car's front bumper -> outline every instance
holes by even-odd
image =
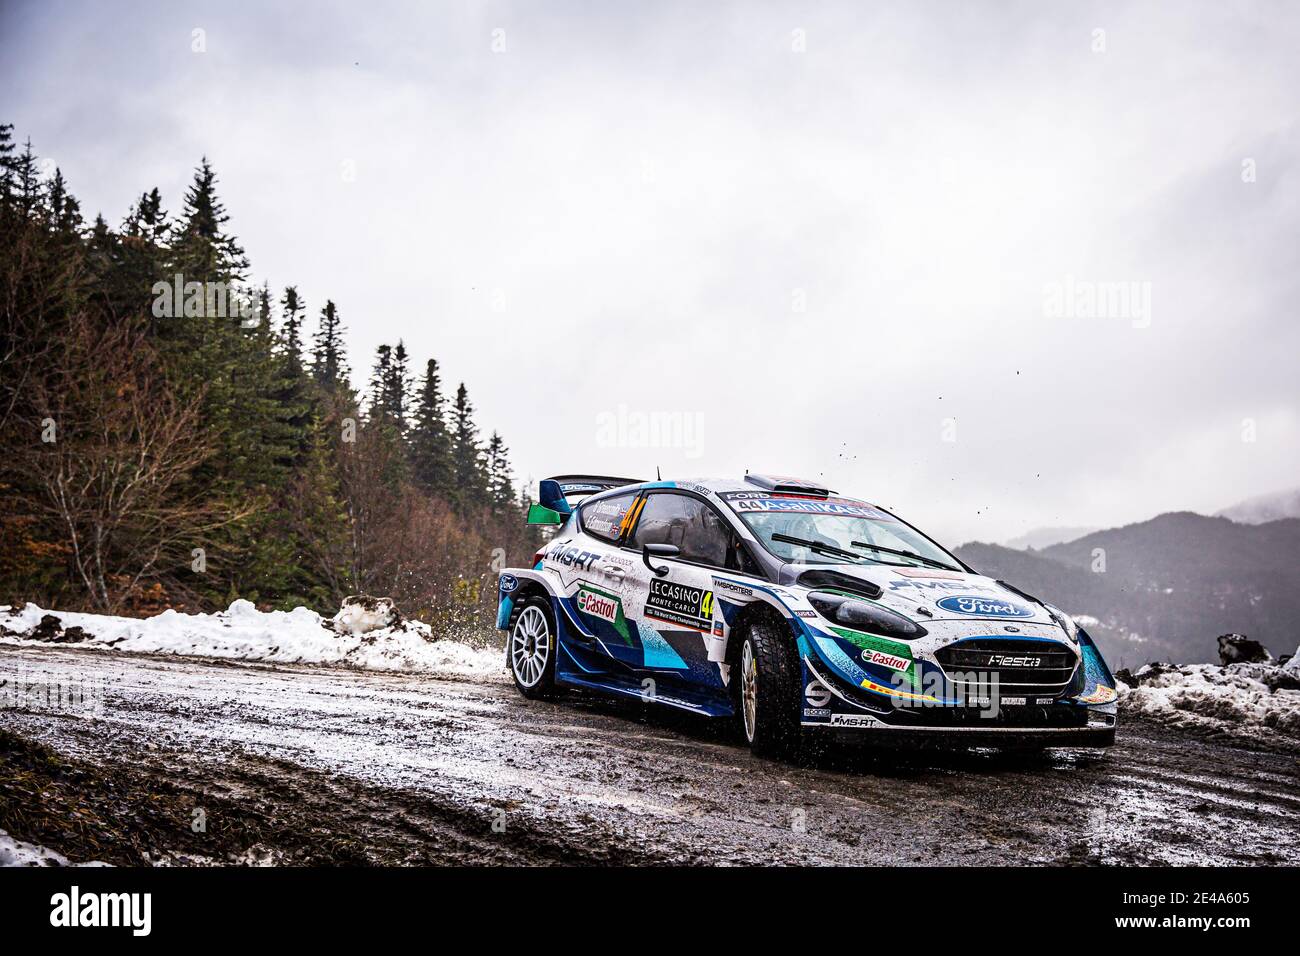
[[[946,749],[971,747],[1012,748],[1074,747],[1104,748],[1115,743],[1115,728],[1058,728],[974,727],[901,727],[890,725],[854,728],[804,724],[826,728],[813,731],[818,736],[825,734],[847,742],[877,747]]]
[[[827,671],[824,663],[803,658],[803,693],[801,703],[801,725],[819,734],[845,735],[859,741],[909,747],[935,745],[954,747],[979,746],[1073,746],[1106,747],[1114,743],[1117,709],[1113,702],[1098,705],[1081,702],[1074,698],[1035,701],[1022,698],[1006,698],[1014,703],[992,700],[960,706],[904,700],[898,702],[857,693]]]

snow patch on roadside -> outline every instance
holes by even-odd
[[[344,627],[349,633],[337,633],[329,620],[303,606],[290,611],[259,611],[250,601],[236,599],[226,611],[212,614],[184,614],[171,609],[146,619],[68,612],[50,612],[29,603],[19,611],[0,605],[0,643],[31,645],[45,642],[32,635],[45,615],[54,615],[62,629],[81,628],[86,639],[73,642],[76,646],[106,648],[137,653],[164,654],[285,663],[330,664],[384,671],[406,671],[472,678],[500,677],[504,670],[504,652],[446,638],[436,638],[428,625],[411,620],[361,633],[350,633],[357,622],[349,620]]]
[[[5,830],[0,830],[0,867],[45,867],[90,866],[100,867],[110,865],[100,862],[92,862],[81,864],[73,864],[65,857],[50,849],[14,839]]]
[[[1136,685],[1123,689],[1120,706],[1126,712],[1142,714],[1171,725],[1197,731],[1255,740],[1300,744],[1300,690],[1294,686],[1300,676],[1299,657],[1294,657],[1285,665],[1246,663],[1238,664],[1146,665],[1135,673]]]

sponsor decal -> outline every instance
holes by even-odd
[[[581,613],[609,622],[629,645],[631,641],[624,614],[621,598],[586,582],[582,582],[574,596],[574,602]]]
[[[565,494],[576,492],[597,492],[604,490],[605,486],[588,483],[564,483],[560,485],[560,490]]]
[[[818,680],[814,679],[806,685],[804,692],[806,703],[815,708],[826,708],[831,701],[832,695],[829,689]]]
[[[803,709],[803,716],[806,718],[818,718],[831,717],[832,711],[828,708],[809,708],[807,707]]]
[[[1079,697],[1078,700],[1084,703],[1095,704],[1103,704],[1113,702],[1118,695],[1115,689],[1102,685],[1098,685],[1091,693],[1086,696]]]
[[[1027,699],[1023,697],[1001,697],[999,700],[1000,704],[1010,706],[1026,705]]]
[[[620,537],[628,511],[637,498],[629,494],[592,502],[581,509],[581,517],[584,530],[603,538],[614,539]]]
[[[759,493],[742,492],[720,496],[737,512],[819,514],[867,518],[883,521],[894,521],[889,515],[866,503],[842,499],[814,499],[772,496]]]
[[[1031,668],[1040,666],[1041,658],[1035,655],[1017,655],[991,654],[988,659],[987,666],[1009,667],[1016,668]]]
[[[754,593],[753,589],[731,581],[714,577],[712,581],[715,589],[733,595],[750,598],[754,598]]]
[[[510,593],[517,589],[519,583],[517,578],[511,574],[502,574],[499,579],[499,588],[502,593]]]
[[[794,612],[798,617],[811,619],[815,619],[819,616],[816,611],[809,609],[796,609]]]
[[[645,617],[708,633],[712,627],[714,591],[652,578],[645,606]]]
[[[937,704],[941,702],[935,696],[923,693],[913,693],[881,685],[869,679],[865,679],[860,682],[859,686],[867,690],[901,700]]]
[[[619,598],[612,598],[584,587],[577,592],[577,605],[582,612],[605,620],[612,623],[617,619],[620,603]]]
[[[851,714],[833,714],[829,723],[833,727],[847,727],[860,728],[876,726],[881,723],[870,716]]]
[[[719,637],[724,636],[724,623],[721,621],[715,621],[713,627],[713,635]]]
[[[904,673],[911,673],[914,663],[911,651],[906,644],[848,629],[837,627],[830,627],[833,633],[861,649],[860,657],[864,662],[879,664],[887,668]]]
[[[938,607],[951,612],[988,617],[1021,618],[1034,617],[1034,610],[1010,601],[980,596],[961,595],[945,598],[937,602]]]
[[[867,663],[876,664],[896,671],[905,672],[911,668],[912,664],[910,659],[890,654],[878,650],[864,649],[861,654],[862,659]]]
[[[597,558],[602,557],[599,553],[590,551],[574,545],[570,545],[565,541],[552,546],[543,554],[543,559],[555,562],[566,567],[582,570],[588,570]]]
[[[913,580],[891,580],[888,585],[891,591],[907,589],[915,589],[925,591],[965,591],[979,588],[959,581],[937,580],[930,581],[926,580],[919,581]]]

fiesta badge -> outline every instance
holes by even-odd
[[[1034,615],[1033,610],[1015,603],[981,596],[959,596],[946,597],[937,602],[937,606],[948,611],[962,614],[1002,618],[1028,618]]]

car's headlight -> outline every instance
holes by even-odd
[[[836,623],[859,630],[904,640],[911,640],[925,635],[927,630],[899,614],[875,604],[830,592],[816,591],[808,595],[809,602],[822,616]]]
[[[1066,631],[1067,635],[1072,643],[1078,643],[1078,625],[1070,616],[1058,608],[1052,605],[1044,603],[1044,606],[1056,622]]]

